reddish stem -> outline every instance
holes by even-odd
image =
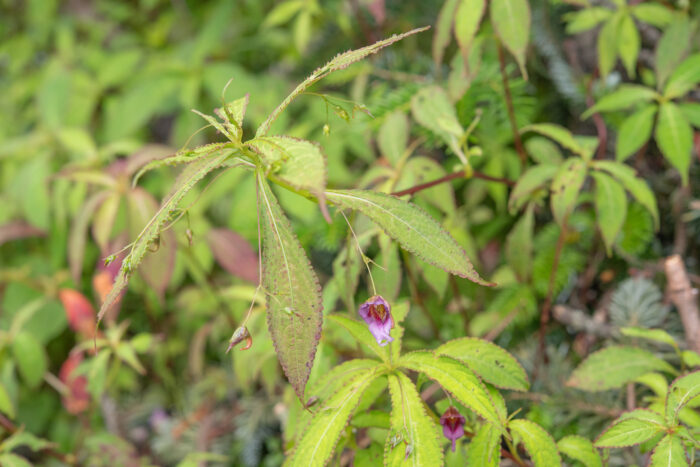
[[[410,188],[392,193],[393,196],[398,196],[411,195],[418,192],[432,187],[442,183],[461,178],[465,178],[467,174],[463,171],[458,172],[454,172],[435,180],[414,186]],[[514,186],[515,182],[508,179],[495,177],[474,171],[471,175],[472,178],[481,179],[494,182],[506,184],[508,186]]]

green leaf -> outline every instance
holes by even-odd
[[[655,228],[658,229],[659,225],[659,216],[655,198],[653,193],[644,180],[637,177],[634,169],[624,164],[616,162],[600,160],[593,162],[593,168],[606,171],[612,175],[622,183],[627,191],[643,206],[647,209],[654,219]]]
[[[672,10],[660,4],[651,2],[643,2],[631,7],[632,14],[640,21],[659,27],[663,27],[671,23],[673,19],[673,14]]]
[[[651,467],[672,467],[689,466],[687,454],[681,438],[672,434],[668,434],[657,444],[652,453],[649,465]]]
[[[446,0],[439,12],[435,28],[434,36],[432,44],[432,53],[436,69],[439,69],[443,60],[445,50],[450,41],[451,31],[455,16],[455,11],[458,5],[458,0]]]
[[[469,467],[498,467],[500,463],[500,451],[501,431],[495,426],[488,423],[482,423],[468,445],[465,465]]]
[[[261,173],[257,173],[258,193],[258,208],[260,219],[263,252],[262,267],[262,283],[266,296],[268,326],[281,366],[300,400],[304,402],[304,389],[312,367],[318,342],[321,336],[322,320],[322,300],[319,283],[306,255],[269,186]]]
[[[84,259],[88,228],[93,215],[102,203],[110,196],[110,192],[106,190],[96,193],[88,198],[80,208],[71,226],[68,241],[68,262],[72,278],[77,284],[81,279]]]
[[[11,398],[4,385],[0,382],[0,412],[5,413],[12,420],[15,416],[15,412],[14,405]]]
[[[516,275],[521,282],[527,283],[531,274],[532,269],[533,251],[534,217],[534,204],[529,204],[524,214],[517,222],[506,237],[505,254],[508,263],[514,271]]]
[[[580,462],[586,467],[602,467],[602,460],[598,452],[590,441],[582,436],[572,435],[568,435],[558,441],[557,446],[560,452]]]
[[[664,33],[658,43],[655,52],[654,62],[658,89],[663,89],[664,84],[675,68],[685,55],[688,49],[690,40],[692,27],[687,15],[678,14],[670,25],[666,28]]]
[[[617,56],[619,32],[619,25],[621,17],[619,13],[615,13],[611,18],[607,20],[600,30],[597,43],[598,59],[598,65],[601,78],[605,79],[615,65]]]
[[[34,338],[35,337],[27,332],[20,332],[14,338],[12,342],[12,352],[20,373],[27,385],[31,388],[36,388],[42,381],[48,367],[48,359],[41,343]]]
[[[689,123],[696,128],[700,128],[700,103],[692,102],[681,102],[679,105]]]
[[[492,0],[490,4],[490,11],[491,21],[497,35],[504,45],[516,59],[519,65],[523,77],[527,80],[527,72],[525,66],[525,55],[528,44],[529,38],[531,18],[530,8],[527,0]]]
[[[32,451],[37,452],[52,446],[52,443],[38,437],[33,434],[26,431],[17,431],[0,444],[0,451],[4,451],[9,452],[20,446],[24,446]]]
[[[621,17],[619,24],[617,48],[621,60],[628,74],[631,78],[635,77],[636,65],[641,43],[640,35],[634,22],[631,15],[626,14]]]
[[[384,411],[378,410],[372,410],[365,412],[356,414],[352,419],[351,423],[354,427],[361,428],[377,427],[389,430],[390,428],[390,415]]]
[[[700,366],[700,355],[696,352],[688,350],[682,351],[682,356],[683,360],[687,366],[691,367],[691,368]]]
[[[389,375],[388,379],[392,404],[391,419],[391,427],[386,437],[384,456],[384,463],[385,467],[408,465],[414,466],[435,465],[443,465],[443,455],[440,434],[437,424],[426,412],[425,405],[412,381],[402,373],[398,372]]]
[[[94,220],[92,224],[92,233],[94,239],[101,251],[105,251],[108,247],[108,243],[112,233],[112,229],[118,212],[121,196],[120,192],[114,191],[101,203],[95,214]]]
[[[302,0],[290,0],[278,4],[267,14],[262,24],[263,27],[275,27],[286,23],[300,11],[306,4],[306,2]]]
[[[457,117],[455,110],[446,93],[440,86],[429,86],[423,88],[414,95],[411,101],[412,114],[414,119],[421,125],[433,132],[441,138],[460,159],[465,164],[466,158],[459,145],[459,141],[464,131]]]
[[[378,356],[384,361],[388,361],[388,356],[387,347],[380,346],[369,330],[368,326],[366,324],[338,314],[328,315],[329,320],[338,324],[348,331],[358,342],[368,347]]]
[[[326,186],[326,157],[318,143],[286,136],[272,136],[270,137],[260,137],[249,141],[245,143],[258,154],[262,163],[271,179],[303,191],[307,191],[317,197],[324,206],[324,194]]]
[[[533,463],[534,467],[547,467],[561,465],[561,459],[555,443],[551,436],[540,426],[532,421],[521,419],[513,420],[508,425],[510,430],[514,435],[519,437],[522,443],[530,456]]]
[[[570,13],[565,15],[564,18],[567,23],[566,30],[566,34],[575,34],[589,30],[595,27],[603,21],[609,18],[613,13],[610,9],[602,7],[586,7],[578,11]]]
[[[503,421],[498,413],[488,392],[483,384],[471,370],[458,360],[445,356],[438,356],[428,351],[417,351],[404,355],[398,363],[401,367],[423,373],[429,378],[439,383],[445,390],[449,392],[461,403],[488,421],[499,426],[503,426]]]
[[[468,57],[472,42],[477,32],[486,8],[486,0],[461,0],[457,9],[454,21],[455,36],[461,50],[463,57]]]
[[[616,90],[597,101],[595,105],[582,114],[582,118],[586,119],[595,113],[623,110],[641,103],[651,101],[659,95],[652,89],[644,86],[632,84],[623,84]]]
[[[434,350],[436,354],[450,356],[464,363],[483,380],[499,388],[524,391],[529,388],[528,378],[524,370],[517,360],[504,349],[486,340],[470,337],[464,337],[447,342]]]
[[[680,108],[674,102],[665,102],[660,107],[658,122],[656,128],[655,137],[661,151],[668,160],[681,174],[682,182],[684,186],[688,184],[688,173],[690,165],[693,133],[691,127]]]
[[[677,423],[679,413],[688,403],[692,399],[700,394],[700,371],[695,371],[676,379],[671,385],[667,394],[666,403],[666,419],[671,424]]]
[[[324,467],[333,454],[336,445],[344,429],[355,410],[364,392],[373,380],[379,376],[384,369],[377,368],[373,370],[364,372],[362,376],[350,382],[326,400],[326,403],[320,408],[304,431],[292,455],[285,460],[284,466]]]
[[[509,208],[511,212],[517,211],[527,200],[528,195],[543,187],[546,183],[554,177],[558,170],[558,166],[546,164],[539,164],[527,170],[518,180],[510,195],[509,204]]]
[[[386,194],[359,190],[345,190],[341,191],[329,191],[325,194],[330,201],[342,207],[360,211],[383,229],[387,234],[400,243],[402,247],[427,262],[446,271],[480,284],[489,286],[493,284],[483,280],[474,269],[461,246],[431,217],[417,206]]]
[[[674,339],[665,331],[661,329],[650,329],[638,327],[625,327],[620,330],[622,334],[628,337],[645,339],[667,344],[677,349],[677,345]]]
[[[657,423],[656,417],[637,418],[635,413],[624,418],[615,420],[598,438],[594,444],[597,448],[616,448],[636,445],[645,442],[666,429],[662,424]]]
[[[669,78],[664,91],[664,97],[671,99],[683,96],[690,91],[697,88],[700,81],[700,52],[690,56],[677,66]]]
[[[541,134],[555,141],[565,148],[577,154],[582,155],[584,151],[584,149],[576,140],[572,133],[568,129],[556,124],[546,123],[528,125],[519,131],[523,133],[531,131]]]
[[[379,130],[377,138],[377,143],[381,152],[390,162],[395,167],[404,154],[408,143],[409,133],[409,123],[405,114],[399,110],[388,114]]]
[[[23,457],[10,453],[0,453],[0,464],[4,467],[32,467],[32,464]]]
[[[593,172],[592,175],[595,181],[595,207],[597,215],[596,220],[605,244],[608,256],[611,255],[612,247],[624,223],[627,212],[627,197],[623,186],[617,181],[610,176],[602,172]]]
[[[132,245],[129,253],[124,260],[110,292],[105,299],[98,314],[98,323],[127,285],[131,274],[143,260],[148,251],[149,247],[158,237],[161,229],[167,222],[172,221],[173,216],[180,202],[189,191],[203,178],[210,172],[218,168],[225,163],[228,158],[232,156],[235,150],[222,150],[201,157],[184,169],[174,183],[169,194],[164,199],[157,213],[145,226]]]
[[[577,203],[579,193],[587,174],[587,167],[584,161],[578,158],[572,158],[566,160],[560,167],[551,184],[551,190],[552,194],[550,200],[552,212],[557,223],[562,227],[567,221],[569,216],[574,209]]]
[[[658,108],[655,104],[650,104],[640,109],[625,119],[620,127],[616,143],[616,160],[621,162],[637,151],[647,142],[651,135],[654,119]]]
[[[566,385],[589,391],[599,391],[621,387],[625,384],[648,372],[659,370],[671,373],[675,371],[669,364],[645,350],[633,347],[611,346],[596,352],[587,357],[574,371]]]
[[[369,46],[339,54],[323,66],[316,70],[293,90],[278,106],[257,129],[255,137],[258,138],[267,134],[272,124],[277,118],[288,106],[295,99],[313,84],[329,74],[333,72],[346,68],[353,63],[361,60],[372,54],[376,53],[380,50],[411,35],[427,30],[429,27],[418,28],[377,42]]]

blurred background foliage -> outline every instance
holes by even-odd
[[[221,139],[191,109],[205,111],[250,93],[244,130],[249,136],[297,82],[334,55],[419,26],[435,25],[442,2],[375,0],[206,1],[170,0],[0,0],[0,399],[1,439],[22,432],[27,437],[15,453],[37,465],[279,465],[300,407],[283,376],[268,335],[260,295],[249,328],[255,342],[250,350],[225,354],[227,340],[248,309],[257,281],[257,229],[254,179],[243,171],[227,170],[205,180],[187,196],[180,220],[168,229],[95,336],[94,313],[109,290],[121,255],[107,266],[103,260],[128,244],[156,211],[178,171],[169,167],[149,172],[135,188],[130,180],[142,165],[182,148]],[[480,118],[472,140],[484,156],[471,159],[476,168],[492,176],[517,180],[521,170],[508,120],[506,99],[492,27],[486,22],[474,41],[467,74],[456,43],[446,45],[445,62],[433,60],[433,32],[412,36],[372,58],[331,76],[316,88],[326,96],[305,95],[275,122],[272,131],[320,141],[327,156],[329,187],[375,187],[396,191],[446,175],[458,162],[429,127],[410,125],[411,97],[430,83],[443,82],[462,128]],[[360,217],[355,232],[370,258],[377,287],[388,300],[411,300],[406,346],[414,350],[467,334],[496,339],[532,369],[539,304],[546,296],[560,230],[546,210],[537,209],[532,264],[518,267],[518,245],[508,251],[516,220],[507,210],[507,186],[471,178],[421,191],[414,201],[439,219],[468,252],[482,274],[500,284],[493,291],[480,288],[408,256]],[[612,256],[607,258],[590,208],[572,215],[553,285],[555,300],[586,311],[612,296],[611,326],[660,326],[680,336],[678,317],[668,312],[653,281],[622,282],[632,273],[655,278],[654,261],[681,246],[696,269],[700,223],[697,206],[686,201],[699,193],[680,192],[677,173],[665,169],[658,151],[651,146],[648,157],[634,164],[656,192],[662,221],[656,236],[649,213],[633,202]],[[532,1],[533,43],[527,58],[529,81],[520,76],[516,62],[508,59],[509,86],[518,127],[541,121],[556,122],[582,134],[596,134],[592,123],[578,119],[591,96],[602,95],[626,76],[622,66],[590,85],[596,61],[593,35],[566,36],[564,16],[574,8],[563,2]],[[560,391],[577,360],[592,346],[583,321],[555,328],[549,337],[550,366],[532,389],[541,402],[526,415],[558,435],[596,433],[615,413],[618,395],[577,396],[581,403],[569,404],[572,390]],[[324,311],[353,310],[369,293],[359,258],[348,254],[347,229],[342,217],[327,225],[314,204],[283,190],[276,190],[324,285]],[[362,353],[338,325],[327,323],[311,379],[343,360]],[[542,136],[526,138],[526,150],[540,162],[561,160],[561,150]],[[642,43],[641,61],[651,53],[660,32],[652,29]],[[365,104],[369,114],[354,111],[352,101]],[[420,141],[408,150],[410,158],[398,165],[410,141]],[[362,452],[370,466],[376,451]],[[699,176],[695,163],[689,179]],[[697,50],[697,32],[690,43]]]

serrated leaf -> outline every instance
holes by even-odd
[[[586,119],[595,113],[623,110],[641,103],[648,102],[659,96],[653,89],[644,86],[632,84],[624,84],[611,93],[606,95],[599,100],[590,108],[582,114],[581,118]]]
[[[14,405],[11,398],[4,385],[0,382],[0,412],[6,414],[10,419],[14,419],[15,413]]]
[[[399,162],[405,151],[408,143],[409,133],[409,124],[408,119],[404,113],[400,111],[394,111],[386,116],[384,121],[379,130],[377,138],[377,143],[381,152],[390,162],[394,166]]]
[[[443,461],[443,452],[439,441],[440,436],[438,427],[434,421],[426,412],[425,405],[412,381],[402,373],[398,372],[389,375],[388,379],[392,405],[390,422],[391,426],[385,443],[384,462],[385,467],[396,466],[409,466],[442,465]],[[391,440],[402,439],[396,446]]]
[[[592,175],[595,181],[595,198],[596,220],[605,244],[608,256],[611,256],[612,247],[624,223],[627,213],[627,199],[625,191],[622,185],[610,176],[602,172],[593,172]]]
[[[325,404],[314,416],[309,424],[305,429],[292,455],[285,460],[284,466],[317,467],[323,467],[332,456],[339,438],[357,406],[364,392],[374,379],[380,375],[381,369],[375,369],[371,371],[367,371],[360,377],[350,382],[328,398]]]
[[[567,383],[570,386],[589,391],[599,391],[621,387],[625,384],[648,372],[659,370],[671,373],[675,371],[669,364],[645,350],[633,347],[611,346],[596,352],[587,357],[574,371]]]
[[[648,186],[645,181],[637,177],[634,169],[624,164],[610,161],[599,160],[593,162],[593,168],[604,170],[620,181],[628,192],[643,206],[647,209],[654,219],[655,228],[659,228],[659,215],[654,194]]]
[[[664,91],[664,97],[670,99],[680,97],[692,90],[697,88],[700,81],[700,52],[689,57],[677,66],[669,78]]]
[[[620,330],[622,334],[628,337],[639,338],[645,339],[667,344],[677,349],[677,345],[674,339],[665,331],[661,329],[649,329],[638,327],[625,327]]]
[[[231,149],[230,143],[214,143],[196,147],[192,149],[183,149],[172,155],[151,161],[139,168],[132,180],[132,187],[135,187],[142,176],[146,173],[153,170],[167,166],[172,166],[191,163],[197,160],[202,156],[210,155],[217,151],[222,150]]]
[[[678,106],[672,102],[665,102],[660,107],[658,121],[655,133],[655,137],[661,151],[665,157],[680,173],[682,181],[684,186],[688,184],[688,175],[691,159],[691,152],[693,141],[693,134],[692,129],[685,116]]]
[[[617,47],[620,58],[628,74],[632,79],[636,76],[635,70],[638,56],[641,44],[641,38],[633,19],[631,15],[625,14],[620,18],[619,26]]]
[[[527,80],[527,72],[525,66],[525,55],[529,39],[531,17],[530,8],[527,0],[492,0],[490,4],[490,11],[491,21],[497,35],[506,48],[516,58],[523,76]]]
[[[595,27],[603,21],[609,18],[613,12],[608,8],[593,6],[589,6],[575,12],[567,14],[564,17],[567,23],[566,30],[567,34],[575,34],[589,30]]]
[[[462,363],[451,357],[439,356],[427,351],[417,351],[404,355],[398,363],[402,367],[422,373],[431,379],[437,382],[463,404],[488,421],[499,426],[504,425],[484,385],[472,371]]]
[[[561,465],[561,459],[555,443],[551,436],[540,426],[532,421],[521,419],[513,420],[508,425],[511,432],[519,437],[526,450],[527,450],[533,463],[534,467],[547,467]]]
[[[510,195],[509,204],[509,208],[511,212],[516,211],[522,206],[527,199],[526,197],[538,189],[543,187],[546,183],[554,177],[558,170],[558,166],[546,164],[539,164],[527,170],[518,180]]]
[[[551,195],[550,199],[551,209],[555,219],[561,227],[567,222],[569,216],[576,206],[579,193],[582,187],[587,174],[587,168],[585,163],[582,159],[576,158],[572,158],[566,160],[559,168],[551,184]]]
[[[562,453],[580,462],[586,467],[602,467],[602,460],[598,452],[589,440],[581,436],[573,435],[563,437],[557,444],[558,450]]]
[[[672,434],[668,434],[657,444],[652,453],[649,465],[651,467],[672,467],[689,466],[687,455],[681,437]]]
[[[436,24],[432,45],[432,50],[433,60],[437,69],[441,66],[445,50],[450,41],[450,39],[455,12],[458,5],[458,0],[446,0],[439,12]]]
[[[460,159],[464,163],[467,159],[458,143],[464,131],[459,121],[454,107],[450,101],[445,91],[440,86],[429,86],[423,88],[414,95],[411,101],[411,106],[413,118],[421,125],[428,129],[440,137]]]
[[[601,78],[605,79],[613,68],[617,58],[617,46],[619,35],[619,29],[620,15],[619,11],[606,21],[600,30],[598,36],[597,44],[598,60],[598,65]]]
[[[629,417],[621,420],[617,420],[600,435],[594,444],[598,448],[616,448],[636,445],[644,442],[650,439],[666,428],[652,420],[633,417]]]
[[[12,353],[20,373],[27,385],[31,388],[36,388],[42,381],[48,367],[48,358],[41,343],[32,335],[27,332],[22,331],[17,334],[12,341]]]
[[[185,168],[176,180],[170,192],[164,199],[158,211],[153,218],[149,221],[135,240],[128,255],[124,259],[121,267],[110,292],[106,297],[100,309],[98,316],[98,323],[127,285],[131,274],[143,260],[150,246],[157,238],[161,229],[166,222],[170,221],[180,202],[189,191],[203,178],[210,172],[221,166],[234,152],[234,150],[217,152],[203,156]]]
[[[497,467],[500,463],[500,454],[499,449],[500,447],[501,433],[497,427],[488,423],[483,423],[478,429],[468,446],[465,465],[469,467]]]
[[[568,129],[556,124],[546,123],[542,123],[538,124],[534,124],[523,127],[519,132],[524,133],[531,131],[541,134],[555,141],[565,148],[577,154],[582,155],[584,149],[577,141],[572,133]]]
[[[516,359],[504,349],[486,340],[469,337],[464,337],[447,342],[434,350],[437,355],[447,355],[463,362],[474,372],[485,381],[499,388],[523,391],[529,389],[529,384],[526,372]]]
[[[454,21],[455,36],[461,50],[463,57],[468,57],[472,42],[477,32],[486,8],[486,0],[461,0],[457,9]]]
[[[474,269],[461,246],[431,217],[417,206],[386,194],[360,190],[345,190],[341,191],[330,191],[326,193],[328,199],[341,207],[358,210],[367,216],[387,233],[391,237],[400,243],[402,247],[427,262],[446,271],[482,285],[493,285],[482,279]]]
[[[664,84],[675,68],[685,55],[689,45],[692,30],[692,26],[687,15],[678,14],[674,16],[673,22],[665,29],[664,33],[659,40],[656,47],[654,59],[654,64],[658,89],[663,89]]]
[[[658,107],[654,104],[643,107],[625,119],[620,127],[616,143],[616,160],[621,162],[637,151],[647,142],[651,135],[654,120]]]
[[[323,66],[314,71],[311,75],[296,87],[278,106],[257,129],[255,137],[257,138],[263,136],[268,132],[270,127],[282,111],[297,97],[313,84],[329,74],[336,71],[346,68],[350,65],[367,57],[368,56],[409,36],[429,29],[429,27],[418,28],[377,42],[369,46],[339,54]]]
[[[226,104],[224,107],[215,109],[214,111],[217,116],[223,121],[223,125],[235,141],[241,141],[243,136],[242,129],[243,122],[249,101],[250,94],[246,94],[245,96]]]
[[[369,330],[368,326],[366,324],[338,314],[328,315],[329,320],[336,323],[341,326],[346,330],[360,343],[368,347],[379,357],[384,361],[388,361],[388,354],[387,347],[380,346]]]
[[[667,394],[666,401],[666,419],[671,425],[677,422],[679,413],[688,403],[692,399],[700,394],[700,371],[695,371],[676,379],[671,385]]]
[[[312,367],[318,342],[321,336],[322,318],[322,300],[319,283],[306,255],[263,175],[258,172],[257,176],[258,190],[258,199],[263,251],[263,271],[262,284],[266,293],[267,315],[268,327],[282,368],[300,400],[304,402],[304,389]]]
[[[663,27],[671,23],[673,19],[673,14],[672,10],[661,4],[649,2],[643,2],[631,7],[631,11],[634,16],[641,21],[658,27]]]
[[[516,223],[506,237],[505,256],[508,263],[513,270],[520,281],[525,283],[528,282],[532,270],[533,248],[534,220],[534,205],[530,204],[526,209],[524,214]]]

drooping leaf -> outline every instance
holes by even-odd
[[[613,92],[603,97],[594,105],[582,114],[581,118],[586,119],[595,113],[623,110],[641,103],[650,102],[659,95],[652,89],[644,86],[633,84],[623,84]]]
[[[31,225],[24,221],[19,220],[17,221],[13,221],[0,225],[0,246],[7,242],[18,239],[33,237],[42,237],[46,235],[46,232]]]
[[[648,140],[651,135],[654,120],[658,107],[652,104],[644,107],[634,113],[625,119],[620,128],[616,142],[616,160],[621,162],[640,149]]]
[[[556,444],[549,434],[539,425],[529,420],[520,419],[510,421],[508,426],[511,432],[516,436],[518,436],[528,453],[533,463],[534,467],[538,467],[561,466],[561,459]]]
[[[189,191],[203,178],[210,172],[221,166],[234,153],[233,149],[226,151],[220,151],[203,156],[185,168],[176,180],[170,192],[165,198],[156,214],[151,219],[136,238],[129,253],[124,259],[112,289],[103,302],[98,315],[98,323],[127,285],[130,276],[147,254],[149,247],[156,239],[165,223],[171,220],[180,202]]]
[[[492,0],[490,4],[490,11],[491,21],[498,36],[501,41],[508,50],[516,58],[523,76],[527,80],[527,72],[525,66],[525,54],[529,40],[531,17],[530,8],[527,0]]]
[[[48,367],[48,359],[44,349],[40,342],[36,340],[34,336],[28,332],[22,331],[17,334],[12,341],[12,353],[20,373],[27,385],[31,388],[36,388],[42,381]]]
[[[641,21],[658,27],[663,27],[671,23],[673,19],[673,15],[672,10],[661,4],[650,2],[643,2],[633,6],[631,9],[633,15]]]
[[[570,158],[565,161],[559,169],[552,182],[551,187],[551,195],[550,200],[552,212],[557,223],[562,227],[567,221],[569,216],[576,206],[579,193],[587,174],[587,168],[585,162],[578,158]]]
[[[673,369],[668,363],[645,350],[633,347],[611,346],[596,352],[587,357],[574,371],[566,385],[589,391],[600,391],[620,387],[646,373],[658,370],[673,373]]]
[[[409,134],[409,124],[406,115],[400,111],[394,111],[386,116],[384,122],[378,131],[377,142],[381,153],[395,166],[403,155],[407,147]]]
[[[446,0],[441,8],[437,19],[432,46],[432,52],[433,58],[436,68],[440,67],[442,63],[445,49],[449,43],[453,24],[455,20],[454,16],[459,0]]]
[[[527,282],[530,276],[532,270],[533,248],[534,220],[534,205],[530,204],[526,209],[524,214],[513,227],[506,238],[505,255],[508,263],[515,273],[518,278],[521,282]]]
[[[472,42],[479,28],[479,26],[486,8],[486,0],[460,0],[454,21],[455,36],[461,50],[463,57],[468,57]]]
[[[598,438],[594,443],[597,448],[614,448],[630,446],[642,443],[650,439],[657,434],[665,429],[664,425],[657,422],[664,420],[659,416],[651,416],[654,412],[646,411],[634,411],[638,413],[631,413],[614,421]],[[637,417],[638,414],[643,416]]]
[[[490,396],[484,385],[473,372],[462,363],[457,360],[447,356],[439,356],[427,351],[417,351],[404,355],[398,364],[405,368],[423,373],[431,379],[439,383],[445,390],[449,392],[464,405],[486,420],[499,426],[503,426],[503,421],[498,413]]]
[[[376,368],[373,370],[367,371],[360,377],[350,382],[333,394],[319,410],[304,430],[303,434],[292,455],[286,458],[284,465],[291,467],[324,467],[332,455],[336,445],[342,433],[358,404],[365,390],[381,373],[381,369]]]
[[[357,341],[371,349],[377,356],[386,361],[388,360],[388,354],[387,347],[380,346],[369,330],[368,326],[366,324],[338,314],[333,314],[328,316],[329,320],[338,324],[350,333]]]
[[[689,401],[700,394],[700,371],[695,371],[676,379],[671,385],[667,394],[666,403],[666,418],[669,423],[674,424],[677,422],[679,412],[687,405]]]
[[[442,465],[443,455],[438,427],[432,418],[427,415],[424,403],[412,381],[400,371],[388,376],[392,405],[390,422],[391,426],[385,443],[384,460],[384,466],[405,466]]]
[[[463,362],[474,372],[485,381],[499,388],[523,391],[529,388],[528,378],[524,370],[517,360],[504,349],[486,340],[469,337],[464,337],[447,342],[434,350],[437,355],[447,355]]]
[[[596,220],[604,241],[609,256],[611,255],[612,247],[624,223],[627,213],[627,199],[625,191],[622,185],[610,176],[602,172],[593,172],[592,175],[595,181],[595,207],[597,215]]]
[[[655,226],[658,230],[659,224],[659,216],[655,196],[644,180],[637,177],[634,169],[624,164],[610,161],[600,160],[593,162],[593,168],[604,170],[609,173],[623,184],[625,188],[640,204],[646,208],[653,217]]]
[[[303,249],[265,179],[259,172],[257,178],[259,211],[263,251],[263,272],[262,283],[267,295],[267,314],[268,326],[278,357],[286,375],[300,400],[304,401],[304,389],[312,367],[318,342],[321,336],[322,318],[322,301],[318,280]]]
[[[688,185],[688,173],[691,160],[691,152],[693,141],[693,134],[692,129],[685,116],[678,106],[672,102],[665,102],[660,107],[658,121],[655,133],[655,137],[660,149],[666,158],[680,173],[683,185]]]
[[[583,153],[583,149],[574,136],[568,129],[556,124],[548,123],[541,123],[537,124],[532,124],[525,127],[520,130],[521,133],[525,133],[531,131],[541,134],[555,141],[565,148],[575,153],[580,155]]]
[[[539,164],[526,171],[518,180],[510,195],[509,204],[509,209],[513,212],[518,210],[524,203],[527,199],[526,197],[538,189],[542,188],[548,181],[552,179],[557,172],[558,167],[554,165],[544,164]]]
[[[397,198],[385,194],[359,190],[328,191],[326,195],[330,201],[342,207],[358,210],[367,216],[403,247],[425,261],[446,271],[484,285],[492,285],[482,279],[474,269],[461,246],[431,217],[417,206]]]
[[[641,44],[641,38],[633,19],[630,14],[622,15],[619,23],[618,40],[617,45],[620,58],[628,74],[631,78],[635,78],[637,59]]]
[[[256,131],[256,138],[266,135],[272,124],[277,118],[281,112],[285,110],[291,102],[313,84],[329,74],[336,71],[346,68],[350,65],[367,57],[368,56],[409,36],[426,30],[430,27],[425,27],[412,30],[374,43],[374,44],[355,50],[351,50],[338,55],[323,66],[316,70],[290,93],[267,118]]]
[[[692,90],[697,89],[700,82],[700,52],[687,58],[677,66],[669,78],[664,91],[664,97],[670,99],[680,97]]]
[[[257,254],[246,239],[232,230],[222,228],[210,230],[207,234],[207,241],[216,261],[229,273],[255,284],[259,281],[258,273],[259,267]]]
[[[466,464],[469,467],[497,467],[500,463],[500,452],[499,452],[501,437],[501,433],[497,427],[489,423],[482,423],[467,447]]]
[[[589,30],[597,26],[598,24],[607,19],[612,15],[612,11],[607,8],[595,6],[589,6],[577,11],[565,15],[564,18],[567,23],[566,30],[567,34],[575,34]]]
[[[602,467],[602,460],[598,452],[590,441],[582,436],[572,435],[568,435],[559,440],[557,443],[558,450],[569,457],[582,463],[586,467]]]
[[[673,434],[668,434],[656,445],[651,456],[649,466],[652,467],[674,467],[689,466],[687,454],[681,437]]]

